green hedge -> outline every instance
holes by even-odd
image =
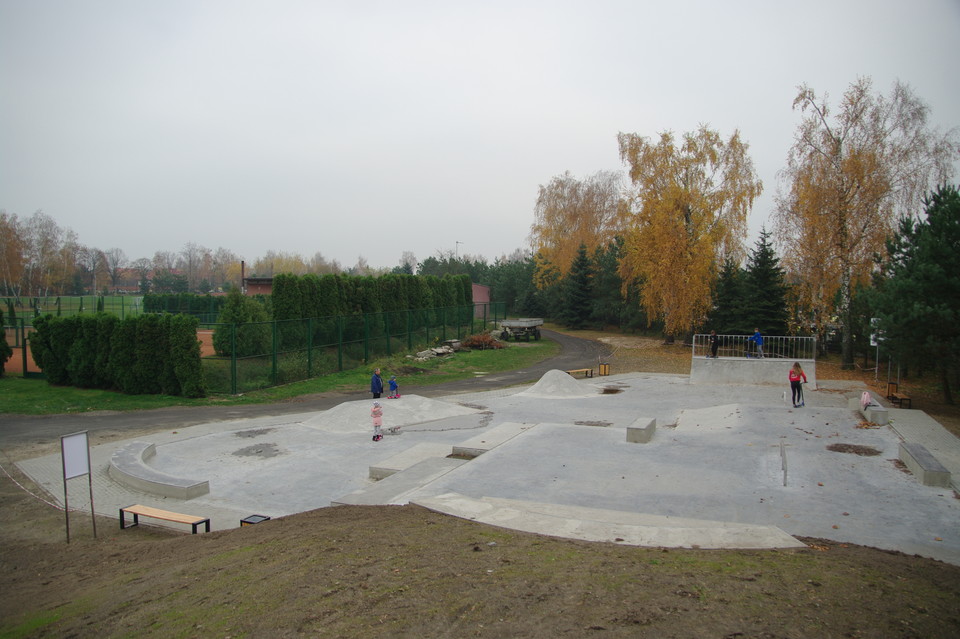
[[[0,331],[2,331],[2,339],[0,339],[0,377],[3,377],[6,361],[12,356],[13,352],[6,340],[6,333],[4,319],[4,313],[2,309],[0,309]]]
[[[48,315],[36,319],[30,342],[34,360],[44,373],[50,384],[94,388],[115,389],[130,394],[163,394],[197,397],[205,396],[200,359],[200,346],[196,336],[198,319],[187,315],[143,315],[120,320],[112,314],[100,313],[94,315],[59,317]]]

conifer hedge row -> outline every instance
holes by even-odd
[[[30,342],[33,358],[51,384],[117,390],[130,394],[162,394],[201,398],[205,394],[200,357],[200,345],[196,338],[198,319],[188,315],[153,314],[121,319],[111,313],[98,313],[94,315],[78,315],[65,317],[43,316],[34,320],[35,333],[31,335]]]
[[[6,362],[12,355],[13,352],[6,340],[6,333],[4,329],[4,314],[2,309],[0,309],[0,332],[2,332],[2,336],[0,336],[0,376],[3,376]]]
[[[422,276],[402,274],[390,274],[379,277],[334,274],[297,276],[292,274],[280,274],[273,277],[272,298],[272,319],[279,321],[294,319],[313,318],[439,308],[472,305],[472,285],[469,275]]]

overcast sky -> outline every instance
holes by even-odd
[[[783,167],[800,115],[790,107],[801,82],[830,95],[834,106],[857,76],[872,76],[875,90],[887,94],[896,78],[906,82],[932,108],[932,123],[943,130],[960,125],[960,0],[700,1],[430,1],[338,2],[279,0],[0,0],[0,208],[26,218],[40,208],[90,247],[123,249],[131,260],[193,244],[231,249],[250,262],[271,250],[327,257],[349,268],[362,256],[372,267],[395,267],[406,250],[422,259],[448,251],[493,259],[526,246],[539,186],[566,171],[582,178],[601,170],[623,170],[616,139],[619,131],[652,137],[667,129],[681,134],[705,123],[726,137],[739,128],[766,189],[750,216],[751,242],[772,211],[777,171]]]

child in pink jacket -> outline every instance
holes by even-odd
[[[382,416],[383,414],[381,405],[379,401],[374,401],[371,411],[371,415],[372,417],[374,430],[373,441],[379,441],[383,438],[382,431]]]
[[[807,382],[807,378],[799,362],[795,362],[789,373],[789,379],[791,387],[792,397],[794,407],[800,407],[804,406],[803,393],[801,384]]]

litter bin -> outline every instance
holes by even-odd
[[[610,363],[599,363],[599,376],[606,376],[610,375]]]
[[[272,519],[268,516],[258,515],[252,515],[245,518],[240,521],[240,527],[252,525],[266,521]]]

